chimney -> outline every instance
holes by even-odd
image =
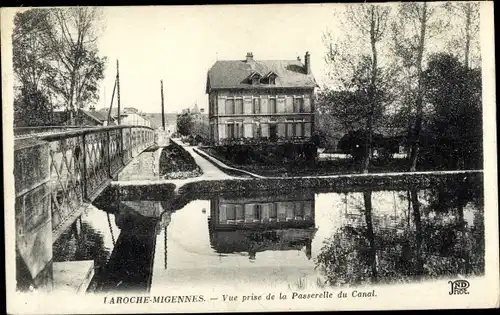
[[[307,74],[311,74],[311,67],[310,60],[310,56],[309,52],[306,52],[305,57],[305,62],[304,60],[305,66],[306,75]]]
[[[95,112],[95,108],[94,105],[90,105],[89,109],[90,109],[91,112]]]
[[[299,61],[301,61],[301,57],[299,55],[297,58],[297,61],[301,62]]]
[[[253,57],[253,53],[252,52],[248,52],[246,56],[246,62],[249,63],[254,61]]]

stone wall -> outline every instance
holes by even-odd
[[[21,273],[18,277],[18,281],[38,289],[52,289],[52,245],[51,198],[49,182],[50,177],[49,164],[49,148],[47,142],[31,139],[15,141],[14,167],[16,199],[15,201],[17,268]]]

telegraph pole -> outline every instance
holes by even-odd
[[[119,62],[117,59],[117,73],[116,77],[117,95],[117,100],[118,118],[118,125],[120,125],[121,117],[120,118],[121,113],[120,108],[120,92],[119,75]]]
[[[162,123],[163,131],[165,131],[165,121],[164,106],[164,102],[163,85],[163,80],[161,80],[161,107],[162,119]]]

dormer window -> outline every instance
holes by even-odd
[[[265,77],[265,80],[267,84],[274,85],[276,84],[276,79],[278,76],[274,71],[270,71]]]
[[[259,84],[262,77],[262,76],[259,72],[255,71],[248,77],[250,83],[253,85],[255,85]]]

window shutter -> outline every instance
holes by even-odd
[[[277,101],[277,110],[276,108],[277,113],[285,113],[285,99],[283,98],[278,98]]]
[[[295,134],[297,136],[304,136],[303,133],[302,126],[303,128],[303,123],[298,123],[294,126],[296,127]]]
[[[226,99],[225,102],[225,113],[228,114],[234,114],[234,100],[232,99]]]
[[[268,99],[266,98],[261,98],[260,101],[260,113],[268,113]]]
[[[293,113],[294,111],[294,98],[291,96],[286,96],[285,100],[286,104],[286,112],[289,113]]]
[[[244,114],[251,114],[253,110],[252,98],[246,98],[245,97],[243,106]]]
[[[235,109],[234,114],[243,114],[243,99],[235,99]]]
[[[248,124],[244,124],[244,137],[247,138],[252,138],[253,136],[253,124],[251,123],[246,123]]]
[[[309,96],[304,96],[303,103],[304,101],[304,112],[311,112],[311,100]]]
[[[290,138],[295,134],[293,133],[294,129],[293,131],[294,125],[294,123],[290,123],[292,122],[286,124],[287,128],[287,138]]]
[[[267,124],[261,124],[261,127],[262,137],[267,138],[269,137],[269,125]]]
[[[218,98],[217,101],[218,106],[218,110],[217,114],[220,115],[224,115],[225,113],[225,98]]]
[[[280,137],[284,137],[286,136],[285,132],[287,131],[285,131],[286,125],[283,123],[279,123],[277,127],[277,136]]]
[[[225,124],[219,124],[218,127],[218,131],[219,135],[218,140],[221,140],[226,138],[227,137],[226,132],[227,125]]]

